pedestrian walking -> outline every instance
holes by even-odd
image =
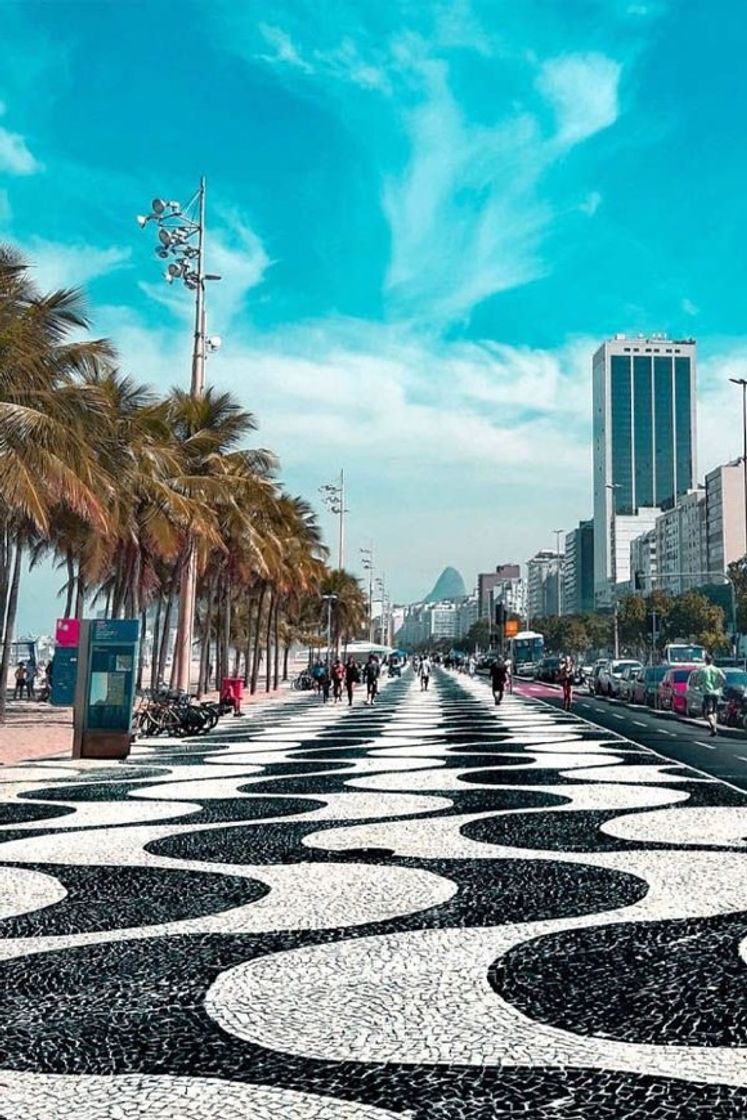
[[[355,687],[360,681],[360,669],[353,655],[350,655],[345,666],[345,685],[348,701],[348,706],[352,706]]]
[[[332,684],[333,698],[335,703],[339,703],[342,698],[342,691],[345,678],[345,667],[338,657],[334,663],[332,669]]]
[[[311,674],[315,690],[319,696],[322,694],[322,682],[325,672],[325,668],[322,662],[318,660],[311,669]]]
[[[376,699],[378,692],[380,672],[380,668],[378,660],[374,653],[370,654],[363,671],[363,675],[367,690],[367,694],[366,705],[374,706]]]
[[[323,703],[327,703],[330,695],[331,681],[331,676],[329,668],[327,664],[322,665],[322,672],[320,676],[320,687]]]
[[[491,683],[495,704],[500,705],[503,699],[505,689],[508,676],[508,671],[505,663],[502,659],[498,659],[491,667],[490,671]]]
[[[573,673],[573,664],[570,657],[566,657],[561,662],[559,669],[559,679],[562,688],[563,702],[563,709],[566,711],[571,711],[572,703]]]
[[[419,673],[420,675],[420,683],[421,691],[428,691],[431,669],[431,665],[429,657],[425,656],[421,661]]]
[[[717,704],[719,695],[726,681],[724,671],[713,664],[712,654],[705,654],[705,665],[698,673],[697,680],[703,692],[703,715],[710,728],[710,734],[713,738],[718,735],[717,722]]]
[[[33,662],[29,662],[27,670],[26,687],[27,700],[35,700],[35,681],[37,673],[37,665]]]
[[[474,678],[476,671],[476,660],[474,656],[470,655],[468,662],[468,674],[470,678]]]
[[[15,671],[15,685],[13,697],[14,700],[23,698],[26,687],[28,676],[28,671],[25,662],[19,662]]]

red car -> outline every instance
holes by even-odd
[[[668,669],[658,686],[657,695],[657,707],[663,710],[668,710],[681,715],[686,715],[687,704],[686,700],[687,682],[692,671],[699,666],[693,665],[680,665],[675,667]]]

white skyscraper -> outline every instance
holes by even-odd
[[[594,560],[595,568],[594,592],[597,605],[610,604],[613,574],[618,583],[629,580],[630,540],[652,527],[657,513],[693,487],[696,475],[696,345],[694,340],[669,340],[663,335],[628,337],[619,334],[601,345],[593,357]],[[613,527],[613,509],[617,516]]]

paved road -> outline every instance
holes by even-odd
[[[612,709],[605,710],[613,731],[515,695],[496,708],[485,682],[436,671],[426,693],[410,673],[385,685],[377,706],[335,707],[303,695],[225,722],[203,740],[142,743],[123,764],[55,760],[5,768],[0,775],[0,1114],[4,1120],[496,1120],[743,1120],[747,1115],[747,795],[622,737]]]
[[[719,729],[719,736],[711,738],[704,721],[684,720],[671,714],[591,696],[583,687],[574,692],[574,711],[580,716],[643,745],[667,757],[693,766],[747,792],[747,736],[733,729]],[[517,691],[528,697],[540,699],[562,709],[559,687],[537,682],[516,682]]]

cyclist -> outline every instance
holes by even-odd
[[[698,682],[703,691],[703,715],[710,728],[711,737],[718,735],[717,724],[717,703],[719,694],[726,681],[724,672],[718,667],[713,664],[713,657],[709,654],[705,654],[705,667],[698,672]]]

